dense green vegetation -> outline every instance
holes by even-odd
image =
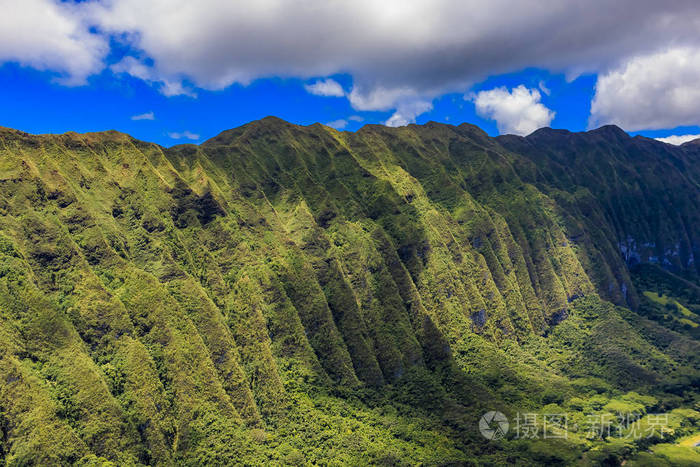
[[[300,127],[270,117],[223,133],[205,143],[164,148],[116,132],[35,136],[0,128],[0,457],[7,465],[202,465],[206,464],[437,465],[567,464],[696,465],[700,454],[686,441],[700,432],[700,285],[696,258],[700,257],[700,152],[695,146],[674,147],[608,127],[580,134],[543,129],[530,136],[491,138],[474,126],[430,124],[393,129],[369,125],[356,133],[338,132],[322,125]],[[512,425],[504,439],[486,440],[479,432],[479,418],[490,409],[505,413]],[[527,414],[536,436],[524,436],[518,421]],[[565,414],[566,424],[551,422],[555,414]]]

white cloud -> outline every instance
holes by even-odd
[[[476,0],[422,0],[407,2],[396,0],[340,0],[332,2],[310,2],[303,0],[260,0],[253,5],[242,0],[202,0],[195,2],[184,0],[113,0],[95,4],[92,8],[97,22],[105,29],[119,34],[128,33],[132,44],[154,60],[159,71],[168,76],[185,74],[201,87],[218,89],[234,82],[245,83],[263,76],[326,76],[338,72],[349,72],[365,86],[410,87],[420,92],[473,81],[488,75],[529,66],[576,70],[594,70],[617,62],[621,58],[673,43],[688,41],[697,43],[697,17],[700,7],[694,0],[671,0],[662,4],[655,0],[590,0],[584,4],[577,0],[563,0],[542,9],[540,0],[492,0],[488,5]]]
[[[0,62],[14,62],[41,70],[48,70],[58,73],[60,82],[67,85],[77,85],[84,84],[87,77],[100,71],[105,67],[103,61],[109,49],[106,38],[90,32],[84,16],[85,9],[78,5],[47,0],[24,0],[20,1],[0,0]]]
[[[162,94],[169,97],[176,96],[185,96],[195,98],[197,97],[197,93],[191,89],[185,87],[181,81],[172,81],[164,79],[156,82],[158,86],[159,84],[159,89]]]
[[[386,120],[385,125],[395,127],[404,126],[410,123],[414,123],[417,116],[433,109],[431,101],[422,97],[417,91],[408,87],[386,88],[382,86],[366,87],[356,84],[348,95],[349,102],[354,109],[362,111],[381,111],[394,110],[393,114]]]
[[[153,111],[152,111],[141,114],[135,115],[131,117],[131,120],[139,121],[140,120],[155,120],[155,116]]]
[[[324,125],[331,127],[335,129],[340,130],[344,129],[347,125],[348,121],[344,119],[339,119],[327,123]]]
[[[158,77],[157,73],[154,68],[147,65],[133,57],[127,56],[117,63],[113,64],[110,68],[116,74],[124,73],[144,81],[157,87],[161,93],[168,97],[182,95],[190,97],[196,97],[196,93],[192,90],[185,87],[180,80]]]
[[[396,0],[340,0],[332,2],[309,2],[305,0],[260,0],[254,3],[228,0],[150,0],[113,0],[92,5],[93,16],[101,29],[129,39],[131,46],[154,63],[150,81],[179,82],[184,78],[198,88],[221,89],[233,83],[247,84],[255,79],[273,76],[307,78],[343,73],[351,74],[354,86],[348,97],[356,110],[398,110],[399,104],[411,101],[428,101],[447,92],[464,92],[471,84],[491,75],[515,71],[530,66],[571,74],[608,69],[626,58],[674,44],[700,44],[697,19],[700,14],[700,2],[693,0],[670,0],[671,4],[654,0],[588,0],[564,0],[542,7],[540,0],[493,0],[487,4],[477,0],[422,0],[407,2]],[[336,87],[332,95],[341,95]]]
[[[414,122],[417,116],[429,111],[433,108],[432,103],[430,102],[418,100],[413,101],[399,102],[395,112],[384,124],[391,127],[395,127],[404,126]]]
[[[183,139],[198,140],[200,137],[200,135],[186,130],[187,131],[179,132],[172,132],[168,133],[168,136],[173,139]]]
[[[495,120],[500,133],[507,134],[527,135],[539,128],[549,126],[556,114],[540,102],[541,96],[538,90],[527,88],[523,85],[519,85],[510,92],[504,87],[495,88],[491,90],[479,92],[466,98],[474,102],[477,114],[484,118]]]
[[[415,99],[418,93],[414,90],[406,87],[392,88],[387,88],[380,86],[375,86],[366,88],[356,84],[348,95],[348,98],[353,108],[362,111],[384,111],[396,108],[397,102],[406,100]]]
[[[312,94],[322,96],[343,97],[345,93],[341,86],[336,80],[330,79],[316,81],[315,83],[306,85],[304,86],[307,91]]]
[[[700,123],[700,48],[675,48],[661,52],[633,58],[623,65],[598,77],[595,94],[591,107],[589,126],[594,127],[609,123],[614,123],[628,130],[657,129],[696,125]]]
[[[349,117],[348,116],[348,120],[357,122],[361,122],[364,121],[364,118],[358,115],[353,115]]]
[[[672,135],[667,137],[655,138],[659,141],[674,145],[680,145],[684,143],[698,139],[700,139],[700,134],[692,135],[689,134],[685,135]]]
[[[73,84],[84,82],[85,78],[102,70],[110,41],[121,42],[119,52],[126,46],[130,56],[112,69],[146,80],[167,95],[193,95],[197,89],[222,89],[234,83],[245,85],[258,78],[275,77],[309,79],[343,73],[350,75],[354,84],[348,97],[354,109],[392,111],[399,114],[391,121],[407,120],[398,109],[429,101],[447,92],[462,92],[486,77],[533,67],[576,76],[581,73],[614,71],[627,60],[676,47],[700,50],[700,3],[696,0],[587,0],[561,0],[542,6],[541,0],[463,0],[419,0],[408,2],[397,0],[339,0],[331,2],[311,2],[307,0],[197,0],[98,0],[78,3],[53,0],[0,0],[0,61],[18,61],[28,66],[60,72]],[[325,92],[340,96],[341,89],[331,86]],[[607,117],[602,106],[600,116]]]
[[[545,82],[542,80],[540,80],[538,84],[540,91],[547,96],[548,96],[551,94],[551,90],[547,87]]]

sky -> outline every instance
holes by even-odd
[[[695,0],[554,0],[545,3],[540,0],[333,0],[87,0],[0,0],[0,125],[34,133],[88,132],[115,129],[165,146],[203,141],[223,131],[271,114],[301,125],[319,122],[340,130],[353,131],[370,122],[394,126],[431,121],[476,124],[492,135],[509,133],[523,135],[545,126],[581,131],[613,123],[630,132],[678,144],[700,137],[700,2]]]

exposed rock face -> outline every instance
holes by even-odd
[[[599,288],[610,280],[614,283],[629,282],[622,267],[617,262],[618,251],[626,264],[653,263],[673,271],[697,273],[699,269],[694,260],[699,251],[700,217],[698,190],[700,147],[690,144],[679,147],[642,137],[630,137],[617,127],[609,126],[586,133],[572,133],[558,130],[542,129],[526,137],[504,136],[496,139],[506,148],[525,156],[537,165],[538,171],[526,179],[567,207],[577,223],[581,223],[603,257],[604,269],[611,269],[612,276],[596,282]],[[638,300],[635,291],[630,290],[628,303],[633,306]],[[621,304],[619,295],[605,294],[609,298]],[[594,276],[602,278],[607,272],[600,270]],[[611,289],[622,291],[619,283]]]

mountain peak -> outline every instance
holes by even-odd
[[[700,138],[696,138],[696,139],[686,142],[681,145],[681,147],[696,148],[700,148]]]
[[[588,131],[587,134],[592,135],[599,135],[607,138],[624,139],[631,139],[630,135],[618,126],[613,124],[608,124],[592,130]]]
[[[215,145],[230,145],[238,138],[249,132],[258,133],[265,133],[276,132],[290,128],[298,128],[298,125],[293,124],[275,116],[267,116],[260,119],[249,122],[237,127],[222,131],[217,135],[203,142],[202,146]]]
[[[270,115],[258,120],[251,122],[256,124],[270,126],[293,126],[295,125],[285,120],[273,115]]]
[[[536,130],[530,134],[525,137],[529,138],[533,137],[535,138],[539,137],[558,136],[570,135],[572,133],[568,130],[564,129],[554,129],[550,127],[543,127]]]
[[[596,129],[583,132],[574,132],[564,129],[555,129],[548,127],[541,128],[524,137],[525,140],[532,142],[541,142],[554,141],[573,136],[588,138],[602,139],[608,142],[616,142],[631,139],[628,133],[616,125],[605,125]],[[503,139],[509,135],[499,136],[499,139]]]

